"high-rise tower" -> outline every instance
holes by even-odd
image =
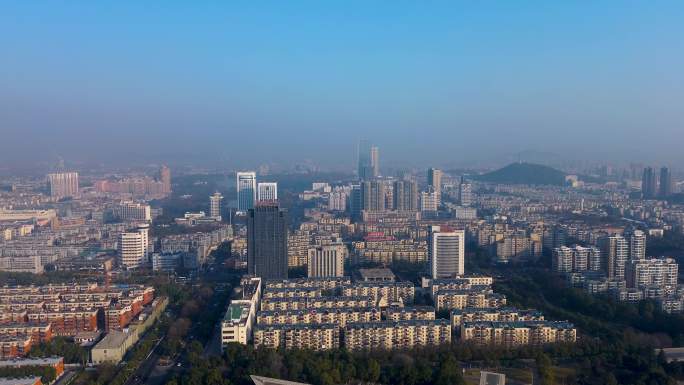
[[[209,198],[210,202],[210,208],[209,212],[211,217],[217,219],[219,222],[221,219],[221,201],[223,200],[223,196],[218,192],[213,193]]]
[[[237,199],[238,197],[238,211],[245,212],[253,208],[257,197],[256,178],[256,173],[252,171],[247,171],[243,172],[237,172],[236,177]]]
[[[463,230],[452,230],[436,226],[430,226],[429,231],[428,249],[430,262],[430,274],[433,279],[448,278],[464,274],[465,240],[465,234]]]
[[[287,212],[279,207],[278,203],[274,201],[257,202],[255,207],[249,210],[247,218],[247,230],[248,270],[249,274],[266,279],[287,279],[288,267],[287,240],[288,236],[287,223]]]
[[[642,197],[645,199],[654,199],[656,196],[656,189],[657,183],[655,170],[651,167],[646,167],[643,172],[642,183]]]
[[[660,176],[659,197],[667,197],[672,195],[672,176],[670,170],[666,167],[662,167],[660,171]]]
[[[160,180],[162,183],[162,193],[166,195],[170,194],[172,190],[171,189],[171,174],[170,169],[166,165],[162,165],[160,169]]]

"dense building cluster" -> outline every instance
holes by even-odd
[[[150,305],[154,299],[154,288],[140,285],[127,285],[99,286],[95,284],[71,284],[63,285],[0,287],[0,343],[2,347],[2,358],[11,358],[26,355],[33,345],[51,340],[54,335],[75,337],[80,333],[94,332],[100,330],[108,331],[123,330],[142,313],[146,306]]]
[[[545,321],[540,312],[505,307],[506,298],[491,291],[492,277],[470,276],[450,279],[425,279],[423,288],[417,288],[410,282],[395,281],[394,276],[387,268],[361,272],[355,281],[348,277],[308,278],[263,281],[259,278],[245,278],[221,325],[223,346],[232,342],[272,348],[322,350],[343,347],[350,350],[403,349],[423,346],[436,346],[460,340],[481,344],[519,345],[532,344],[538,345],[557,342],[575,342],[576,329],[570,323]],[[414,304],[415,290],[424,290],[430,293],[436,306]],[[451,311],[451,319],[436,318],[437,310]]]

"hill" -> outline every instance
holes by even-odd
[[[556,169],[547,166],[529,163],[513,163],[500,169],[475,177],[474,179],[481,181],[505,184],[519,184],[542,185],[563,185],[565,181],[565,173]]]

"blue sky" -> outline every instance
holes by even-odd
[[[179,157],[212,159],[239,166],[272,162],[290,163],[308,158],[327,166],[353,162],[354,143],[364,136],[380,146],[383,161],[417,165],[488,161],[526,150],[554,152],[569,158],[684,163],[680,148],[684,138],[684,4],[680,1],[487,1],[405,2],[401,1],[193,2],[86,1],[52,2],[5,1],[0,16],[0,116],[0,159],[62,155],[68,159],[92,158],[111,160],[122,154],[131,159]]]

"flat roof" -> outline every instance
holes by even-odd
[[[130,335],[121,331],[112,330],[98,343],[94,347],[93,349],[114,349],[118,348],[123,345],[123,344]]]
[[[35,377],[13,378],[0,378],[0,385],[33,385],[40,382],[41,377]]]
[[[363,268],[358,270],[361,277],[365,279],[368,278],[382,278],[395,279],[395,274],[388,268]]]
[[[28,366],[32,366],[55,365],[63,362],[63,357],[47,357],[45,358],[20,358],[8,360],[4,360],[0,361],[0,367],[7,367]]]

